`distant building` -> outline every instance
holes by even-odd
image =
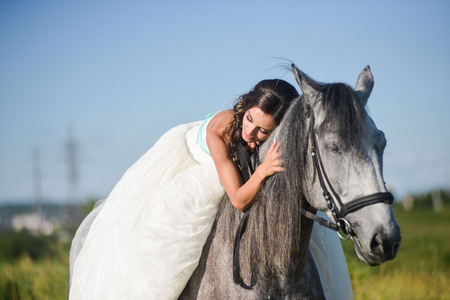
[[[54,224],[50,221],[46,219],[41,217],[40,213],[28,213],[24,214],[16,215],[11,219],[11,228],[15,231],[19,231],[26,230],[32,233],[39,234],[51,234],[55,228]]]

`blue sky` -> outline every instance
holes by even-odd
[[[291,60],[301,69],[317,80],[324,82],[346,82],[353,86],[360,71],[369,64],[375,77],[375,86],[368,103],[368,109],[377,126],[385,132],[388,142],[384,160],[385,180],[398,197],[435,188],[450,188],[450,98],[448,94],[450,59],[450,1],[142,1],[16,1],[0,0],[0,201],[20,201],[33,198],[32,153],[39,148],[41,160],[43,198],[64,202],[69,192],[67,162],[65,146],[71,131],[78,143],[79,198],[106,197],[128,167],[147,151],[164,132],[178,124],[202,119],[208,113],[230,108],[237,96],[247,91],[260,80],[268,78],[282,78],[295,85],[293,75],[280,66]]]

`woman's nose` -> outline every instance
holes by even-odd
[[[256,129],[258,129],[254,126],[249,126],[248,128],[248,132],[247,134],[252,136],[256,136],[256,132],[257,134]]]

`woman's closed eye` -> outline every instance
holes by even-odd
[[[269,135],[270,133],[271,132],[261,128],[260,131],[261,133],[265,135]]]

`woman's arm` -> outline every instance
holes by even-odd
[[[266,178],[276,173],[284,170],[281,166],[281,162],[279,158],[279,150],[280,144],[275,142],[271,146],[262,164],[256,169],[254,173],[246,183],[243,185],[237,168],[233,162],[227,146],[226,128],[233,118],[233,111],[224,111],[215,116],[210,122],[208,126],[207,143],[210,152],[215,164],[221,182],[224,187],[227,194],[235,208],[241,211],[248,209],[259,192]]]

